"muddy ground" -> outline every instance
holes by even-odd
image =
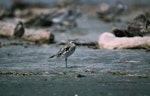
[[[78,46],[74,54],[68,58],[68,64],[69,68],[65,68],[65,62],[63,58],[58,58],[50,59],[49,56],[53,55],[59,50],[61,46],[57,44],[63,41],[66,41],[70,39],[75,39],[88,41],[97,42],[99,35],[106,31],[110,31],[114,23],[107,23],[100,20],[94,12],[88,12],[86,10],[82,17],[77,20],[77,28],[72,29],[62,32],[53,32],[55,39],[57,43],[51,44],[30,44],[23,41],[13,40],[2,38],[1,37],[0,42],[6,42],[4,43],[15,42],[20,42],[26,45],[19,44],[17,45],[15,44],[3,46],[0,47],[0,96],[150,96],[150,53],[142,49],[135,49],[113,50],[95,49],[84,46]],[[132,20],[136,14],[142,13],[141,12],[146,9],[139,8],[137,11],[129,12],[132,14],[124,14],[121,18],[124,20]],[[123,23],[117,23],[120,27]]]

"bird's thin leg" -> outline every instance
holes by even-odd
[[[65,58],[66,67],[67,69],[67,58]]]

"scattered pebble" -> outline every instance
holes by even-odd
[[[58,72],[59,75],[65,75],[67,73],[63,72]]]
[[[148,78],[148,76],[146,75],[139,75],[138,78]]]
[[[93,73],[97,73],[96,72],[95,70],[87,69],[86,68],[85,72]]]
[[[86,77],[86,76],[81,74],[77,74],[77,78],[79,78]]]
[[[127,75],[131,73],[128,72],[118,71],[114,72],[108,71],[109,74],[116,75]]]
[[[78,96],[78,94],[73,95],[76,96]]]

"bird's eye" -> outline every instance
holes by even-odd
[[[68,48],[67,46],[66,51],[69,50],[69,46]]]

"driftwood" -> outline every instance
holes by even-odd
[[[146,12],[146,13],[138,15],[138,16],[134,18],[134,20],[129,22],[127,26],[123,29],[118,28],[116,27],[112,29],[112,33],[104,32],[106,33],[104,33],[100,36],[98,41],[100,48],[109,49],[118,49],[135,48],[143,48],[150,49],[150,35],[149,37],[150,33],[150,13]]]
[[[149,12],[145,12],[147,13],[140,14],[134,18],[134,20],[128,22],[127,26],[123,29],[118,28],[116,27],[112,28],[112,32],[115,36],[120,37],[127,37],[142,36],[140,37],[146,36],[150,34],[150,13]]]
[[[53,34],[46,31],[41,30],[37,30],[25,29],[25,33],[24,34],[20,39],[22,40],[34,42],[41,43],[52,43],[54,40],[54,35]],[[15,40],[14,34],[13,36],[14,32],[15,25],[9,23],[1,22],[0,23],[0,36],[7,37],[8,38],[12,38],[13,39],[14,38]]]
[[[105,32],[99,36],[98,43],[100,48],[105,49],[125,49],[140,48],[150,48],[150,38],[149,36],[141,37],[138,36],[134,37],[117,37],[113,34],[109,32]]]
[[[75,39],[76,40],[68,40],[70,41],[74,41],[77,46],[87,46],[88,48],[97,49],[99,48],[97,42],[95,41],[96,42],[91,41],[87,41]],[[65,45],[67,43],[65,42],[61,42],[57,45]]]

